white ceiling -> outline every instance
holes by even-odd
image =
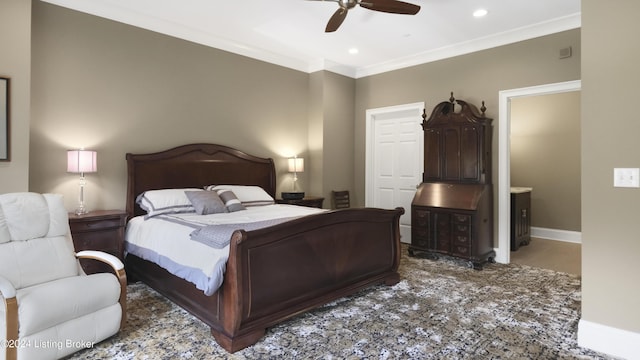
[[[246,56],[306,72],[311,72],[325,69],[356,78],[450,57],[580,27],[580,0],[404,0],[422,7],[417,15],[402,15],[377,12],[360,7],[353,8],[340,28],[335,33],[324,33],[326,23],[338,7],[338,3],[327,1],[283,0],[42,0],[50,3]],[[479,8],[485,8],[489,14],[482,18],[474,18],[471,13]],[[355,47],[360,51],[351,55],[348,50]]]

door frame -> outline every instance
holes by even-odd
[[[495,249],[496,253],[496,262],[508,264],[510,259],[510,151],[511,99],[522,97],[553,94],[576,91],[581,91],[581,80],[570,81],[499,91],[499,111],[498,134],[498,248]]]
[[[368,109],[366,110],[365,129],[365,206],[369,207],[374,205],[374,191],[373,186],[374,176],[373,172],[375,159],[373,158],[374,150],[374,143],[373,139],[375,132],[375,120],[382,118],[387,118],[391,116],[395,113],[402,113],[415,111],[418,115],[416,120],[419,125],[421,122],[421,115],[425,107],[425,102],[412,103],[392,106]],[[423,150],[417,158],[418,164],[415,166],[423,167]],[[423,148],[423,137],[420,137],[420,147]],[[410,215],[410,209],[405,209],[405,214]]]

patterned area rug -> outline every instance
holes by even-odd
[[[266,335],[256,344],[233,354],[226,353],[213,339],[206,325],[143,284],[131,284],[128,289],[128,321],[125,328],[117,335],[70,357],[74,359],[367,359],[608,359],[601,354],[577,346],[577,328],[580,315],[580,278],[573,275],[518,265],[488,264],[481,272],[468,268],[464,262],[448,258],[433,260],[407,256],[405,247],[400,268],[401,282],[392,287],[380,285],[339,300],[268,329]]]

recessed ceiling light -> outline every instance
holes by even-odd
[[[351,48],[348,50],[349,54],[358,54],[359,50],[356,48]]]
[[[485,9],[477,9],[477,10],[473,12],[473,16],[476,17],[482,17],[486,15],[487,15],[488,11]]]

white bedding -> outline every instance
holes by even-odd
[[[145,220],[143,216],[135,217],[128,222],[125,239],[125,251],[141,258],[155,263],[177,276],[193,283],[207,295],[212,295],[221,285],[223,278],[229,251],[228,245],[220,249],[214,248],[197,241],[191,240],[190,234],[195,230],[210,225],[221,225],[238,224],[239,229],[243,228],[242,224],[246,224],[284,218],[293,218],[315,214],[325,211],[321,209],[281,204],[249,207],[245,210],[235,212],[204,215],[198,215],[194,213],[186,213],[156,216]]]

